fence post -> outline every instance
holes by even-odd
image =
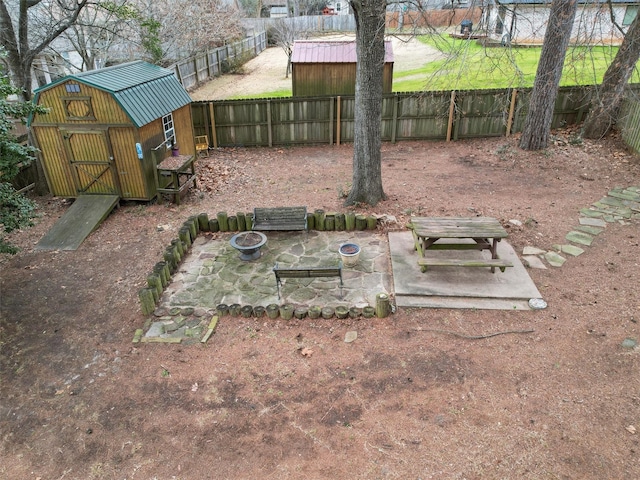
[[[333,122],[334,116],[334,106],[335,98],[331,96],[330,100],[329,109],[329,145],[333,145],[333,136],[334,120]]]
[[[392,126],[391,141],[392,143],[396,143],[397,126],[398,106],[399,101],[399,97],[396,92],[394,95],[393,106],[393,114]]]
[[[447,142],[451,141],[451,135],[453,126],[455,109],[455,102],[456,94],[455,90],[451,92],[451,96],[449,109],[449,113],[447,129],[447,133],[446,140]]]
[[[509,137],[511,133],[511,130],[513,122],[513,116],[514,114],[517,95],[517,89],[512,90],[509,112],[507,122],[506,133],[506,137]]]
[[[210,126],[208,112],[205,104],[198,104],[202,107],[201,110],[202,116],[204,120],[205,126],[205,135],[206,133],[208,139],[211,139],[212,137],[210,133]]]
[[[341,135],[341,96],[337,96],[337,110],[336,117],[337,121],[336,136],[336,145],[340,145]]]
[[[267,117],[268,139],[268,146],[271,147],[273,146],[272,121],[271,123],[271,100],[267,98]]]
[[[209,101],[209,109],[211,126],[211,130],[213,146],[214,148],[218,148],[218,144],[216,128],[214,113],[214,106],[212,101]]]
[[[293,100],[289,105],[289,126],[290,142],[294,143],[295,139],[295,124],[294,120],[295,114],[295,110]]]

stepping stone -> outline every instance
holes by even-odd
[[[590,246],[594,239],[591,235],[582,232],[576,231],[570,231],[565,237],[568,241],[582,245]]]
[[[547,252],[545,251],[547,250],[543,250],[536,247],[526,246],[524,246],[522,254],[525,255],[541,255]]]
[[[623,205],[621,200],[607,196],[606,196],[602,198],[597,203],[599,203],[605,205],[616,207],[622,207]]]
[[[523,255],[522,259],[524,264],[530,268],[539,269],[548,269],[539,257],[535,255]],[[545,253],[547,252],[542,252]]]
[[[618,207],[614,213],[620,215],[624,216],[628,218],[635,211],[640,211],[639,204],[627,200],[623,200],[623,207]]]
[[[639,201],[640,197],[637,193],[627,191],[620,189],[615,189],[607,193],[611,197],[624,200]]]
[[[640,204],[639,202],[624,200],[623,203],[625,206],[626,207],[630,208],[631,210],[636,212],[640,211]]]
[[[579,231],[595,236],[602,232],[604,230],[601,228],[585,225],[581,225],[575,228],[577,229],[575,230]]]
[[[545,258],[550,265],[554,267],[561,267],[566,261],[566,259],[560,255],[554,252],[548,252],[545,254]]]
[[[580,217],[579,220],[580,225],[592,226],[597,227],[606,227],[606,222],[600,218]]]
[[[181,327],[177,323],[173,321],[170,321],[165,323],[164,328],[165,333],[170,333],[175,331],[179,329]]]
[[[584,250],[576,246],[567,244],[563,244],[565,245],[553,245],[553,248],[559,251],[560,252],[568,254],[574,256],[578,256],[585,252],[584,251]]]
[[[610,215],[619,216],[627,218],[630,218],[632,211],[629,207],[613,207],[601,204],[597,202],[593,204],[595,209],[602,212],[606,215]]]
[[[356,340],[357,338],[357,331],[350,331],[346,332],[344,340],[345,343],[350,343]]]
[[[590,209],[586,209],[586,208],[580,210],[580,214],[587,217],[596,218],[601,217],[605,214],[604,213],[598,210]]]
[[[145,337],[158,337],[163,334],[165,333],[165,327],[164,322],[153,322],[148,331],[146,332]]]

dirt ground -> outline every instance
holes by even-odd
[[[87,479],[304,478],[591,479],[640,477],[638,433],[640,426],[639,350],[620,346],[626,338],[638,339],[639,221],[610,225],[583,254],[560,267],[529,272],[549,306],[546,310],[528,312],[421,309],[400,309],[388,319],[278,320],[223,317],[207,345],[132,344],[133,332],[144,324],[136,293],[183,221],[191,214],[248,211],[255,206],[307,205],[310,210],[346,211],[341,198],[351,174],[351,145],[290,148],[218,150],[199,162],[200,186],[181,205],[123,204],[74,252],[33,252],[34,245],[67,208],[68,201],[41,197],[37,225],[10,237],[23,251],[2,259],[0,327],[1,340],[0,479]],[[355,210],[396,215],[401,229],[409,214],[498,217],[510,230],[509,242],[519,251],[526,245],[549,248],[577,224],[579,210],[600,199],[611,187],[640,185],[640,163],[614,138],[571,146],[566,130],[548,150],[531,154],[519,151],[516,137],[456,142],[411,142],[383,145],[383,178],[388,199],[374,208]],[[534,329],[532,334],[505,334],[477,341],[436,332],[432,328],[477,336],[511,330]],[[344,343],[346,331],[357,330],[357,341]],[[514,218],[524,225],[508,227]]]
[[[40,216],[33,227],[10,235],[22,252],[0,259],[0,479],[418,479],[640,479],[640,365],[639,350],[621,347],[626,338],[639,339],[639,220],[610,225],[581,256],[569,259],[563,267],[528,271],[549,306],[541,311],[402,309],[385,319],[280,320],[223,317],[207,345],[132,344],[133,333],[145,323],[136,294],[184,220],[193,213],[247,212],[256,206],[307,205],[309,210],[348,211],[342,204],[351,176],[352,145],[219,150],[198,162],[199,186],[179,205],[130,203],[121,206],[74,252],[34,252],[33,247],[70,204],[51,197],[38,198]],[[640,162],[615,136],[599,142],[571,143],[572,130],[557,131],[553,145],[543,152],[520,152],[516,137],[454,142],[410,142],[382,145],[383,182],[388,199],[373,208],[356,208],[356,212],[395,215],[402,230],[411,213],[428,216],[492,216],[501,220],[517,253],[526,245],[549,249],[578,223],[579,210],[602,198],[613,186],[640,186]],[[475,340],[440,332],[449,331],[470,336],[533,329],[530,334],[503,334]],[[345,344],[345,333],[356,330],[358,339]]]

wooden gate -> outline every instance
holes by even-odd
[[[77,192],[81,194],[108,194],[121,195],[114,166],[114,160],[110,152],[106,131],[62,131],[63,136]]]

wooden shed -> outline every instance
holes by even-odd
[[[76,198],[85,194],[114,195],[120,199],[135,200],[151,200],[158,195],[158,178],[156,165],[171,154],[171,146],[177,143],[182,155],[193,155],[195,151],[191,109],[191,98],[171,71],[142,61],[137,61],[101,69],[70,75],[36,90],[34,100],[38,104],[48,108],[48,113],[35,115],[30,122],[50,191],[54,196]]]
[[[292,96],[347,95],[355,95],[356,65],[356,43],[354,39],[349,41],[295,41],[291,60],[292,66]],[[393,59],[392,41],[385,40],[385,60],[383,76],[383,93],[392,93]]]

